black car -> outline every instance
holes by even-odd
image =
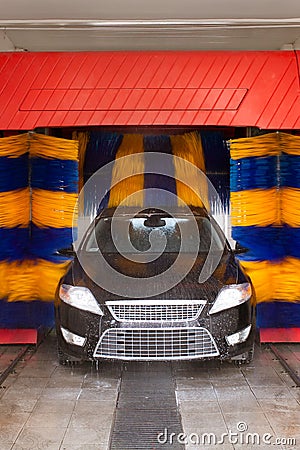
[[[129,209],[118,210],[107,208],[100,213],[89,227],[77,251],[69,270],[60,282],[55,303],[59,362],[63,364],[84,360],[116,359],[121,360],[183,360],[220,358],[244,363],[252,360],[255,326],[252,284],[240,266],[223,233],[213,218],[203,208],[195,208],[189,213],[178,208],[171,213],[156,208],[134,213]]]

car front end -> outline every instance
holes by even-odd
[[[81,360],[133,360],[137,361],[210,359],[214,358],[245,361],[251,357],[255,328],[252,285],[229,248],[225,248],[216,269],[204,283],[197,282],[199,268],[203,266],[203,254],[197,257],[192,269],[181,282],[162,293],[143,297],[141,293],[133,298],[112,293],[97,284],[83,269],[79,261],[75,259],[69,271],[61,281],[57,294],[56,305],[56,318],[58,342],[61,362]],[[123,257],[109,255],[110,263],[124,272]],[[162,255],[160,262],[160,272],[165,260],[169,264],[172,259],[170,255]],[[146,264],[153,276],[158,270],[154,262]],[[133,271],[131,262],[129,271],[138,274],[138,264]],[[94,257],[92,251],[89,255],[91,266]]]

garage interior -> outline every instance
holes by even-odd
[[[81,449],[204,448],[194,434],[213,433],[221,440],[222,433],[238,433],[237,440],[221,443],[224,449],[238,449],[243,447],[247,432],[280,439],[279,448],[296,448],[300,435],[298,421],[300,396],[297,387],[297,375],[293,378],[267,343],[281,342],[280,351],[296,373],[299,366],[299,290],[297,278],[299,263],[299,218],[298,207],[300,141],[298,52],[257,52],[249,53],[211,52],[130,54],[123,52],[104,54],[2,54],[0,78],[4,80],[1,103],[6,106],[0,118],[0,153],[3,172],[1,191],[2,210],[8,205],[0,223],[2,285],[0,308],[1,366],[5,379],[0,399],[7,421],[0,426],[3,450],[26,448]],[[134,364],[109,362],[60,368],[57,361],[53,323],[53,299],[56,287],[69,262],[55,252],[60,248],[69,247],[72,241],[73,211],[80,188],[98,168],[115,159],[123,141],[135,137],[142,151],[174,151],[177,141],[182,145],[190,135],[199,137],[203,151],[206,173],[220,196],[225,212],[226,235],[232,243],[236,241],[250,250],[241,261],[251,277],[257,293],[257,323],[259,332],[254,362],[243,368],[227,364],[196,362]],[[212,214],[216,216],[221,212],[214,210],[214,199],[210,199]],[[32,344],[24,354],[20,343]],[[45,79],[50,65],[55,68]],[[12,359],[14,366],[6,373]]]

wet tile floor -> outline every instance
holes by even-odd
[[[164,444],[184,442],[186,450],[211,449],[235,450],[246,449],[300,449],[300,391],[269,349],[265,346],[257,346],[254,361],[250,365],[238,368],[226,363],[220,365],[214,362],[178,362],[171,364],[176,385],[176,398],[181,417],[184,435],[172,436],[170,430],[162,429],[157,439],[163,449]],[[72,368],[59,366],[56,355],[56,335],[51,333],[33,354],[28,356],[19,363],[0,389],[0,450],[108,450],[111,432],[120,385],[122,364],[111,362],[100,363],[98,372],[95,365],[87,363]],[[285,346],[296,367],[300,368],[300,345]],[[6,363],[6,353],[0,347],[0,363]],[[154,446],[149,446],[149,450],[155,450]]]

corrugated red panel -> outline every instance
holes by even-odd
[[[300,112],[299,75],[296,52],[105,52],[35,53],[0,53],[0,129],[5,130],[13,129],[24,130],[46,127],[104,125],[177,125],[254,126],[271,129],[300,129]]]

